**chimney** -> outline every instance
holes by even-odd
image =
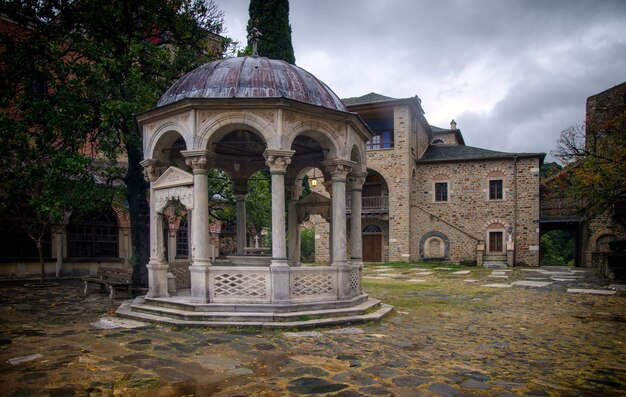
[[[452,130],[456,130],[457,128],[457,124],[453,118],[450,123],[450,129]]]

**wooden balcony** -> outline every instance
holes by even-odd
[[[362,214],[385,214],[389,212],[389,203],[388,196],[367,196],[362,198]],[[351,200],[348,195],[346,198],[346,212],[351,214]]]

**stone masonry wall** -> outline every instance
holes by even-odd
[[[394,109],[394,149],[368,150],[367,155],[367,167],[380,173],[384,177],[389,189],[389,224],[388,255],[389,261],[408,261],[410,257],[410,238],[408,224],[410,220],[410,181],[411,164],[416,157],[411,151],[411,114],[408,106],[399,106]]]
[[[434,164],[422,163],[417,168],[417,186],[413,195],[412,205],[414,208],[411,227],[412,237],[411,259],[416,260],[420,259],[419,242],[423,235],[431,231],[437,231],[445,234],[450,240],[450,261],[475,260],[477,240],[487,240],[487,227],[493,223],[502,223],[505,227],[514,226],[516,249],[516,264],[538,266],[539,242],[538,224],[539,214],[539,158],[518,159],[517,168],[517,221],[515,226],[515,194],[514,163],[513,159],[438,163]],[[504,201],[488,201],[488,182],[487,175],[494,171],[504,173]],[[434,177],[439,181],[447,180],[449,184],[449,201],[444,203],[434,203]]]

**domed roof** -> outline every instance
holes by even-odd
[[[334,92],[326,85],[304,69],[283,61],[254,56],[245,57],[229,58],[205,64],[186,74],[170,87],[160,99],[157,105],[159,107],[187,98],[278,98],[282,97],[314,105],[342,111],[347,111],[344,105]]]

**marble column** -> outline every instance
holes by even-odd
[[[337,267],[337,300],[345,300],[351,298],[351,291],[349,278],[351,269],[348,265],[347,258],[346,199],[346,179],[355,163],[351,161],[343,160],[332,160],[323,163],[327,170],[332,175],[332,221],[331,225],[332,233],[332,253],[333,258],[332,265]]]
[[[245,247],[247,246],[247,217],[246,204],[247,186],[235,186],[236,211],[237,229],[237,237],[236,241],[237,251],[236,249],[237,255],[246,255]]]
[[[291,157],[295,151],[287,150],[265,149],[264,156],[266,160],[266,165],[270,168],[272,192],[272,258],[270,268],[271,273],[272,303],[285,303],[289,301],[289,268],[286,255],[285,232],[285,188],[284,177],[287,167],[291,162]]]
[[[193,204],[191,230],[192,246],[191,251],[192,265],[189,267],[191,279],[191,300],[195,302],[204,303],[208,302],[210,297],[209,284],[210,261],[209,228],[209,217],[208,206],[209,202],[208,191],[208,170],[210,166],[207,150],[190,150],[181,152],[186,159],[186,163],[193,169]]]
[[[144,168],[144,174],[150,182],[150,258],[147,265],[148,275],[149,290],[146,296],[150,298],[165,297],[169,296],[167,284],[167,277],[168,265],[164,257],[162,235],[162,225],[160,221],[160,216],[157,212],[157,204],[155,198],[155,192],[153,188],[156,181],[167,168],[167,164],[158,160],[152,159],[146,159],[140,163]]]
[[[352,265],[362,265],[362,212],[362,189],[367,173],[362,173],[352,172],[348,178],[348,189],[350,193],[351,203],[351,229],[350,233],[351,239],[351,256],[350,261]]]
[[[287,212],[287,218],[288,226],[287,230],[288,236],[288,248],[289,252],[288,259],[289,266],[300,266],[300,232],[299,223],[297,217],[296,204],[302,192],[302,188],[295,186],[289,187],[289,198]]]
[[[327,222],[329,226],[328,231],[328,257],[329,265],[333,265],[333,238],[332,215],[332,199],[333,195],[332,192],[332,180],[328,181],[325,181],[323,184],[331,199],[331,210],[328,218],[324,218],[326,222]]]

